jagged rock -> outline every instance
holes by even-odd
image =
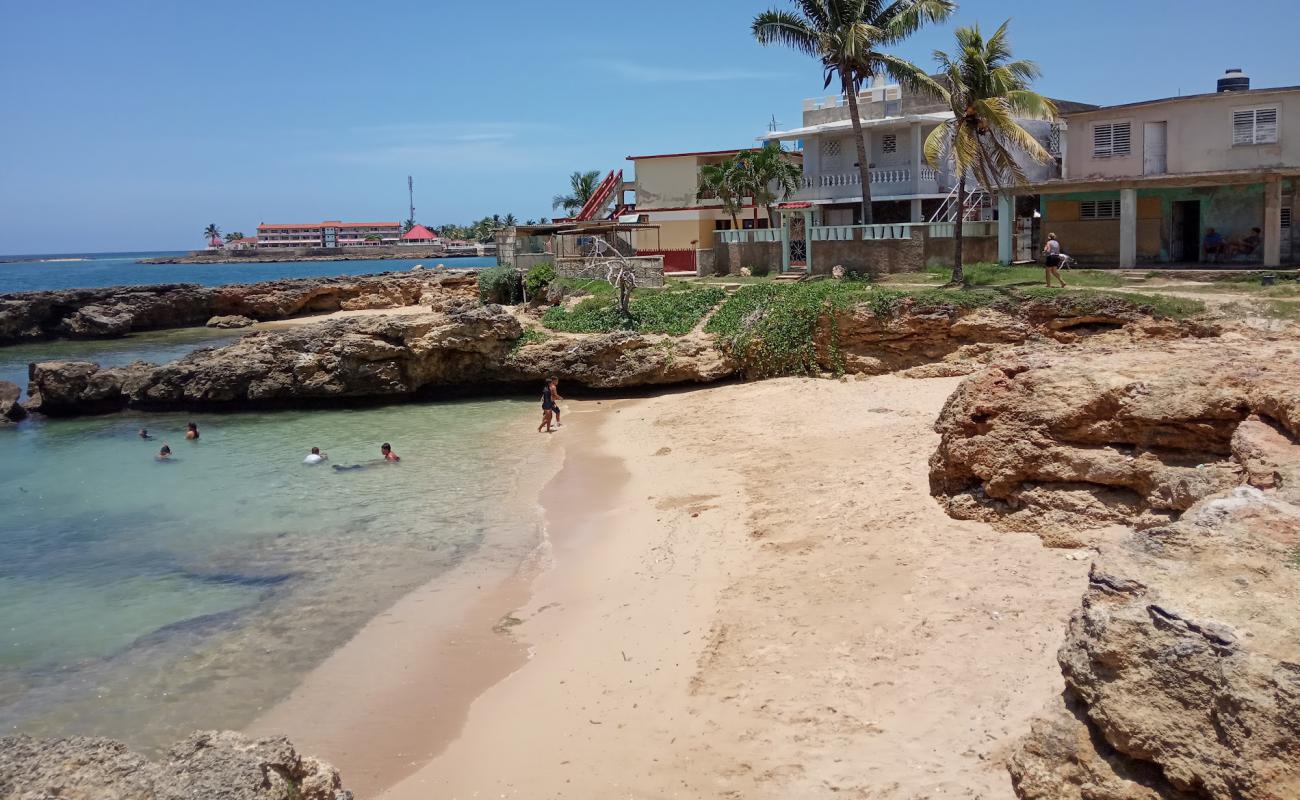
[[[931,461],[930,488],[954,516],[987,520],[1007,528],[1055,535],[1113,523],[1161,524],[1177,517],[1203,497],[1241,484],[1248,470],[1268,470],[1262,432],[1249,439],[1239,428],[1252,411],[1293,427],[1300,418],[1300,364],[1276,355],[1271,344],[1232,345],[1221,341],[1190,340],[1170,343],[1160,350],[1102,349],[1060,352],[1046,350],[1001,362],[967,379],[948,401],[936,424],[942,442]],[[1252,460],[1236,455],[1252,448],[1260,454]]]
[[[393,272],[373,275],[294,279],[209,288],[193,284],[172,284],[47,291],[0,295],[0,345],[29,340],[60,338],[111,338],[142,330],[200,326],[214,316],[242,316],[264,321],[332,311],[440,304],[448,300],[476,296],[476,272],[431,271]]]
[[[240,315],[225,315],[223,316],[214,316],[207,321],[206,327],[222,329],[235,329],[247,327],[254,325],[257,322],[251,318]]]
[[[20,401],[22,392],[20,387],[10,382],[0,380],[0,426],[4,426],[18,421],[26,417],[27,413]]]
[[[0,738],[0,797],[8,800],[204,800],[351,800],[352,793],[344,789],[338,772],[325,762],[298,753],[286,738],[251,739],[235,732],[196,732],[174,746],[162,761],[151,761],[110,739],[83,737],[39,740],[21,736]]]

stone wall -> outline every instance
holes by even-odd
[[[710,276],[715,274],[715,251],[712,249],[704,249],[696,251],[696,274],[700,277]]]
[[[659,288],[664,285],[664,269],[662,256],[626,256],[626,261],[631,263],[637,287]],[[590,267],[591,261],[587,258],[558,258],[553,261],[557,274],[563,277],[590,279],[605,279],[604,270],[594,270]]]
[[[712,274],[723,275],[739,275],[742,267],[755,268],[765,267],[773,274],[779,273],[782,267],[782,244],[778,242],[762,242],[728,243],[716,242],[714,250],[714,270]]]
[[[963,264],[970,264],[983,262],[998,263],[998,241],[996,236],[983,236],[977,237],[963,236]],[[934,237],[926,236],[924,247],[924,264],[928,267],[950,268],[953,264],[955,251],[954,239],[950,237]]]
[[[811,241],[812,275],[829,274],[835,265],[841,265],[847,270],[876,275],[924,271],[927,266],[948,267],[953,263],[954,246],[952,237],[933,237],[919,229],[914,229],[911,239],[883,240]],[[713,271],[705,274],[739,274],[742,267],[768,267],[773,274],[779,273],[782,265],[782,245],[778,242],[752,242],[748,243],[719,243],[715,245]],[[964,263],[997,262],[997,237],[968,237],[964,238]]]
[[[834,266],[841,265],[848,271],[878,275],[902,272],[915,272],[924,270],[924,240],[921,234],[917,233],[907,239],[856,241],[812,241],[812,274],[819,275],[830,274]]]

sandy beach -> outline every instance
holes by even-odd
[[[1037,538],[947,518],[928,493],[926,463],[938,440],[930,425],[958,379],[917,380],[885,376],[859,381],[785,379],[672,393],[643,399],[570,402],[565,427],[542,445],[563,449],[563,467],[542,492],[550,541],[523,571],[474,588],[466,614],[441,614],[435,588],[410,596],[335,655],[252,730],[283,732],[334,762],[362,797],[407,798],[541,797],[722,798],[1010,798],[1004,758],[1030,717],[1062,689],[1054,653],[1086,579],[1088,560],[1041,546]]]

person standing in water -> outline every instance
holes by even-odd
[[[538,432],[542,432],[544,428],[547,433],[552,432],[551,422],[556,409],[553,385],[556,380],[554,377],[548,377],[544,384],[542,395],[542,407],[543,413],[542,422],[538,427]]]
[[[1046,286],[1051,289],[1053,276],[1059,283],[1061,288],[1067,288],[1059,273],[1059,268],[1061,261],[1061,246],[1054,233],[1049,233],[1047,241],[1043,249],[1046,278]]]
[[[400,462],[400,457],[392,451],[391,445],[386,442],[381,445],[381,454],[384,461],[393,463]]]
[[[309,454],[304,460],[304,464],[308,464],[311,465],[318,464],[328,459],[327,454],[322,454],[319,447],[312,447]]]
[[[171,451],[169,445],[163,444],[156,458],[157,461],[166,461],[170,459]]]
[[[200,436],[199,430],[197,424],[193,422],[189,422],[187,425],[187,430],[185,436],[186,440],[198,440]]]
[[[138,435],[142,440],[151,440],[153,437],[149,434],[147,429],[143,428],[139,430]]]

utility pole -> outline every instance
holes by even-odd
[[[413,199],[413,177],[408,175],[408,186],[409,208],[409,214],[408,218],[414,225],[415,215],[414,217],[415,211]]]

